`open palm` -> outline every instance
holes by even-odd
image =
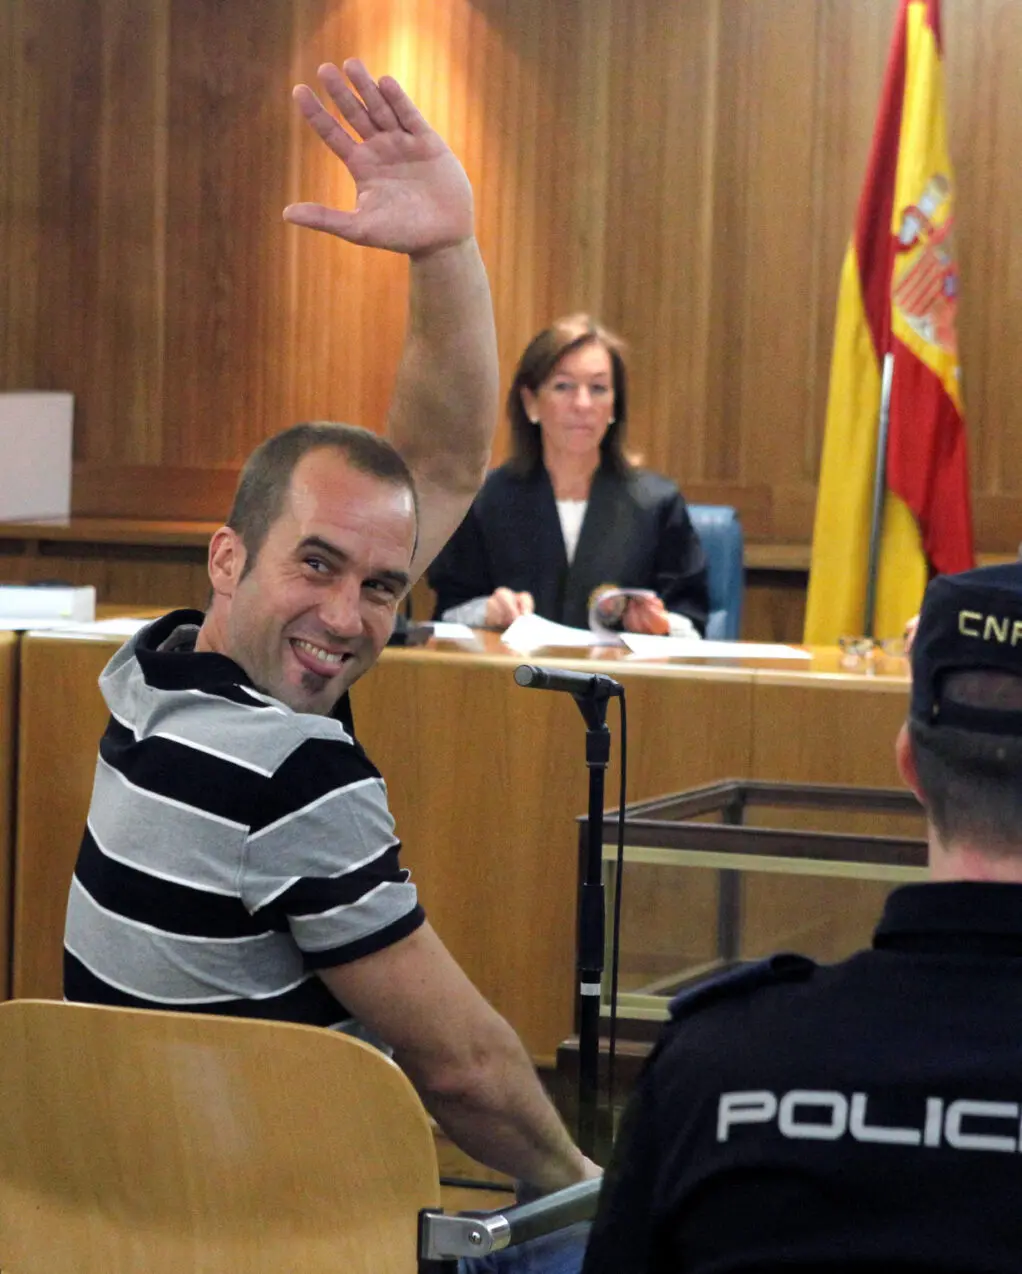
[[[350,86],[336,66],[326,63],[318,72],[323,86],[356,136],[351,135],[308,86],[298,85],[293,94],[304,117],[327,146],[344,162],[356,184],[356,205],[354,211],[343,211],[312,203],[291,204],[283,214],[292,223],[328,232],[354,243],[417,256],[462,241],[473,234],[473,209],[471,188],[463,168],[443,139],[430,127],[400,85],[388,76],[375,83],[361,62],[353,58],[343,64]]]

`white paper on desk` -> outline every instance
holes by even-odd
[[[524,653],[543,647],[584,647],[612,645],[618,646],[622,645],[620,635],[612,633],[597,635],[586,629],[573,628],[547,620],[535,614],[518,617],[504,632],[501,638],[504,643],[516,651]]]
[[[781,644],[728,641],[708,641],[629,633],[622,633],[623,642],[636,656],[646,659],[682,658],[809,660],[813,657],[805,650]]]
[[[89,623],[56,620],[51,622],[34,619],[21,625],[10,625],[7,620],[2,621],[2,627],[19,626],[48,636],[105,638],[112,637],[126,638],[134,635],[147,625],[153,622],[153,618],[115,617]]]
[[[465,624],[445,621],[437,621],[432,623],[432,636],[438,640],[461,641],[475,641],[477,636],[474,630]]]

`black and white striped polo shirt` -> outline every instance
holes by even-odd
[[[112,716],[100,746],[90,810],[71,886],[65,931],[64,990],[70,1001],[262,1017],[349,1029],[358,1027],[314,972],[382,950],[415,930],[425,919],[408,872],[399,866],[399,848],[382,778],[340,719],[297,712],[256,689],[241,668],[225,656],[191,650],[201,613],[177,610],[149,626],[119,650],[101,675],[100,686]]]

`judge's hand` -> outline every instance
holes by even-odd
[[[668,635],[670,631],[670,622],[663,601],[658,597],[629,598],[621,621],[625,630],[630,632],[657,635]]]
[[[284,209],[284,218],[292,223],[333,234],[350,242],[418,256],[465,241],[473,235],[473,204],[471,188],[462,166],[448,146],[428,124],[396,80],[387,76],[374,81],[360,60],[348,59],[343,65],[348,82],[334,63],[323,64],[317,71],[324,88],[354,133],[354,138],[307,85],[296,85],[293,95],[303,116],[329,149],[342,160],[356,183],[355,211],[341,211],[313,203],[295,203]]]
[[[533,613],[535,608],[533,596],[527,592],[515,592],[506,587],[500,587],[487,599],[485,620],[487,627],[504,629],[510,625],[516,618]]]

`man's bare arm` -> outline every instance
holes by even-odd
[[[427,923],[407,938],[382,951],[348,964],[320,971],[323,981],[348,1010],[389,1044],[426,1105],[453,1141],[477,1160],[546,1191],[558,1189],[599,1171],[575,1146],[538,1079],[519,1038],[474,987]]]
[[[326,64],[318,70],[322,83],[355,137],[323,105],[307,85],[295,88],[295,99],[313,130],[346,165],[357,183],[355,211],[340,211],[313,204],[292,204],[283,214],[291,222],[335,234],[349,241],[408,254],[410,261],[409,318],[404,348],[388,418],[388,434],[413,471],[420,499],[419,539],[412,574],[420,575],[462,519],[485,473],[498,407],[498,367],[492,303],[486,274],[474,236],[472,191],[461,164],[393,78],[382,76],[378,84],[354,58],[343,65],[351,87],[336,66]]]
[[[388,420],[388,434],[414,473],[420,504],[419,539],[411,573],[416,577],[422,574],[462,521],[485,475],[498,411],[498,378],[496,341],[489,285],[476,241],[472,239],[423,258],[412,258],[410,271],[409,326]]]

